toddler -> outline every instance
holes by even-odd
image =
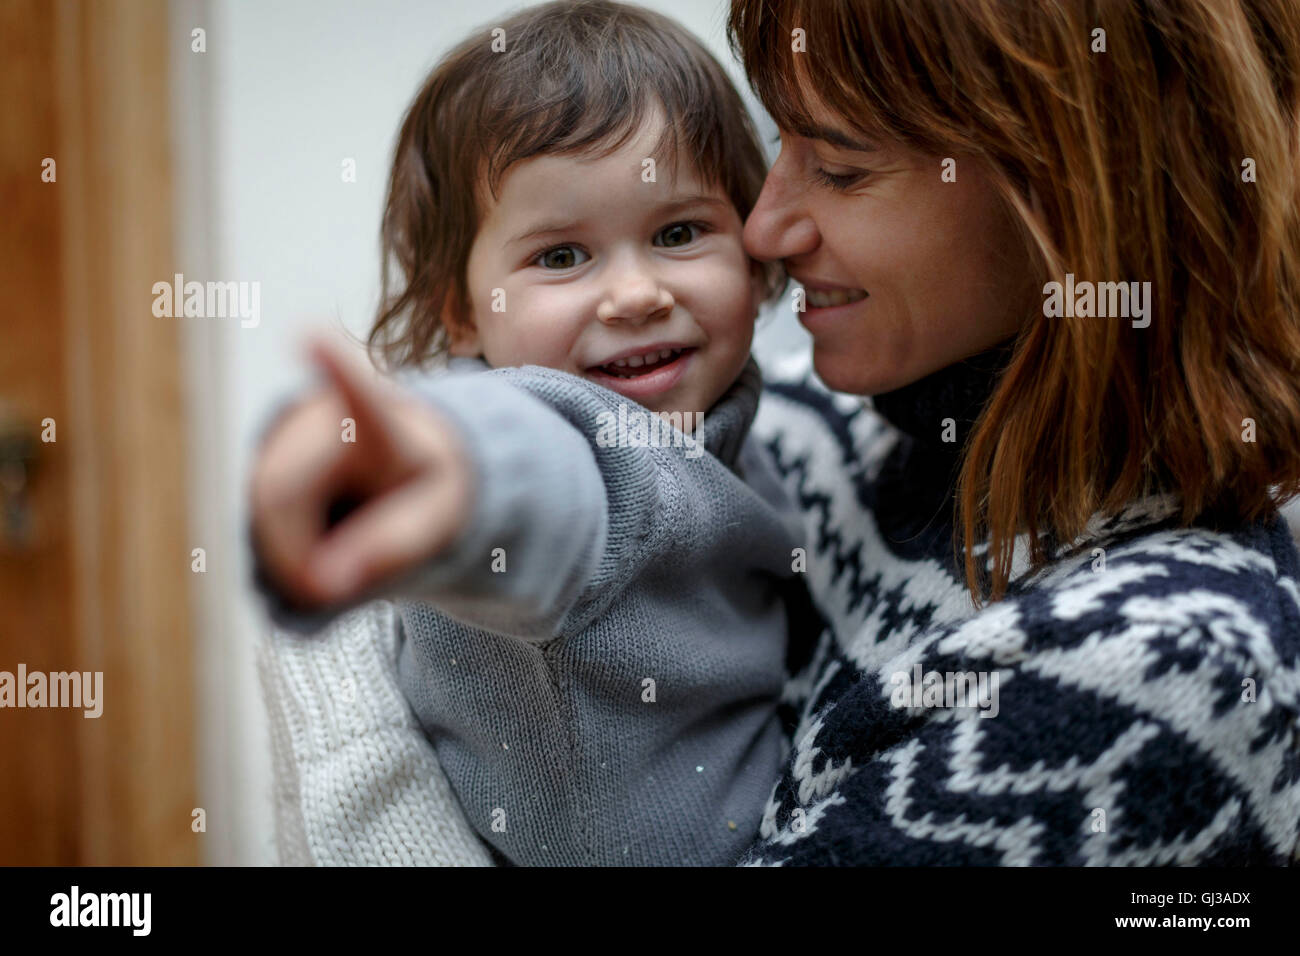
[[[309,629],[358,599],[397,601],[403,628],[399,680],[470,820],[501,858],[524,865],[733,864],[753,840],[786,749],[778,704],[785,676],[788,630],[814,625],[793,563],[797,526],[763,457],[747,440],[761,382],[749,352],[758,305],[781,290],[784,276],[748,259],[741,245],[742,224],[761,188],[765,165],[742,104],[715,59],[672,20],[610,2],[560,2],[529,9],[464,41],[435,68],[406,115],[397,143],[383,227],[385,259],[399,264],[405,282],[390,295],[388,272],[372,344],[400,368],[448,355],[445,374],[402,376],[406,389],[371,380],[327,349],[317,355],[333,386],[290,410],[262,443],[250,491],[259,575],[279,622]]]

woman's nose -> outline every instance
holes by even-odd
[[[745,250],[754,258],[766,261],[782,260],[810,253],[816,248],[820,240],[817,226],[803,203],[803,192],[790,183],[779,161],[769,171],[759,197],[744,226],[742,239]]]
[[[675,306],[674,297],[651,273],[639,265],[632,265],[621,269],[610,276],[609,284],[597,308],[598,319],[603,323],[624,322],[639,324],[669,315]]]

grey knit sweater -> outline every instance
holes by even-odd
[[[464,436],[474,466],[477,494],[466,530],[437,561],[375,595],[395,600],[401,625],[399,681],[471,824],[501,855],[521,865],[724,865],[736,862],[757,835],[762,810],[789,746],[777,707],[784,680],[789,617],[805,605],[801,578],[791,567],[797,521],[764,456],[746,441],[762,383],[754,362],[704,418],[699,447],[616,439],[610,423],[646,414],[638,404],[577,377],[538,367],[489,370],[482,364],[457,360],[447,374],[403,381],[452,420]],[[327,620],[295,618],[282,606],[272,608],[280,623],[303,629]]]

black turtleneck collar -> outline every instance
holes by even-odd
[[[904,434],[886,459],[874,485],[874,512],[883,535],[901,554],[914,557],[947,555],[951,550],[954,498],[962,451],[979,416],[1011,358],[1014,344],[1013,338],[979,354],[957,362],[905,386],[870,398],[875,410]],[[955,427],[948,431],[955,440],[945,442],[945,419],[953,418]]]
[[[980,353],[959,361],[898,389],[872,396],[871,401],[875,409],[892,424],[920,444],[958,457],[970,434],[974,423],[987,402],[1001,374],[1009,363],[1014,345],[1013,338]],[[955,421],[956,441],[944,442],[944,420],[949,418]]]

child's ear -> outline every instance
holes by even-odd
[[[479,336],[468,310],[459,306],[459,297],[453,292],[448,295],[441,316],[443,327],[447,332],[449,343],[448,354],[457,357],[481,357],[483,353]]]

